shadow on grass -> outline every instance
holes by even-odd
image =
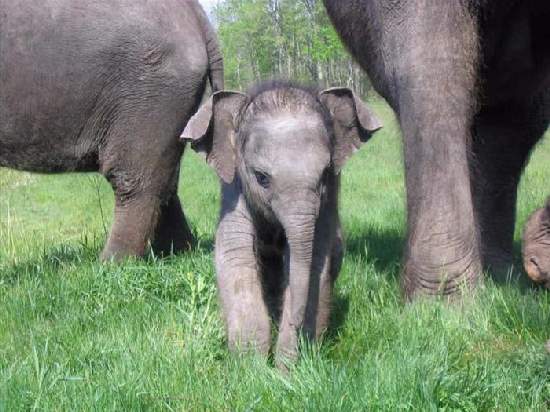
[[[405,242],[405,236],[396,230],[367,228],[362,231],[349,233],[346,240],[346,254],[355,258],[366,258],[368,262],[373,264],[377,271],[388,274],[392,280],[398,280],[400,276]],[[499,287],[516,287],[522,292],[527,292],[539,287],[531,281],[525,272],[523,267],[520,241],[514,242],[513,265],[511,269],[505,273],[500,273],[486,269],[487,276]]]
[[[335,293],[333,299],[329,323],[324,339],[332,345],[338,341],[340,333],[344,326],[349,312],[350,303],[349,294]]]
[[[92,247],[82,244],[74,243],[76,244],[59,244],[43,250],[39,255],[33,256],[27,260],[19,259],[12,263],[0,262],[0,278],[4,284],[13,284],[23,278],[37,278],[42,277],[48,273],[54,273],[60,270],[61,267],[70,265],[74,266],[97,259],[99,251],[98,247]]]
[[[195,233],[194,232],[195,239],[198,239],[192,247],[191,250],[193,252],[209,253],[213,252],[214,248],[215,242],[214,238],[212,236],[206,237],[200,237]],[[181,253],[177,255],[181,255]]]
[[[347,234],[345,244],[345,255],[355,261],[363,262],[366,264],[372,264],[377,272],[385,274],[390,282],[398,281],[404,240],[400,233],[396,230],[379,230],[371,228],[365,228],[364,230],[358,231],[351,231]],[[338,289],[333,296],[333,306],[328,329],[325,336],[326,341],[331,345],[338,341],[338,337],[346,322],[350,307],[350,300],[349,293],[345,293]]]
[[[368,228],[359,232],[351,232],[346,236],[345,249],[346,255],[356,259],[365,259],[374,266],[377,271],[390,274],[393,280],[399,277],[402,258],[403,249],[405,242],[403,235],[398,230],[387,230]]]
[[[488,276],[497,287],[517,287],[522,294],[524,294],[540,287],[532,281],[527,275],[523,267],[522,252],[522,246],[520,241],[515,241],[513,248],[512,266],[505,271],[495,271],[490,268],[486,268],[486,272]]]
[[[39,278],[48,273],[56,273],[68,266],[76,266],[88,263],[98,263],[100,254],[104,244],[104,238],[87,239],[79,242],[62,243],[49,246],[45,245],[40,252],[27,256],[22,254],[11,262],[0,260],[0,281],[5,284],[11,285],[24,278]],[[167,263],[174,259],[178,259],[185,255],[194,253],[209,254],[214,250],[214,241],[212,237],[203,237],[193,246],[191,250],[165,256],[159,256],[149,253],[140,261],[146,265],[153,265],[159,261]],[[119,263],[124,266],[125,261]]]

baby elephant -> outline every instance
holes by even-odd
[[[543,285],[550,290],[550,198],[546,206],[536,211],[529,219],[524,229],[523,244],[523,257],[525,269],[532,280]]]
[[[247,94],[232,92],[220,92],[214,95],[189,122],[181,138],[190,140],[194,149],[205,154],[208,162],[222,179],[222,199],[221,216],[216,238],[215,259],[218,285],[231,349],[256,350],[267,355],[271,344],[271,318],[280,325],[276,349],[277,362],[296,359],[298,351],[298,338],[301,331],[307,338],[316,338],[328,325],[333,283],[338,274],[342,258],[342,243],[338,211],[339,172],[348,158],[381,127],[381,123],[353,92],[342,87],[319,92],[284,83],[266,83]]]

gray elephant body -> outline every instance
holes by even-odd
[[[403,133],[405,158],[408,216],[408,234],[403,281],[405,294],[410,297],[418,293],[450,295],[475,285],[484,266],[501,273],[508,271],[512,260],[517,184],[531,150],[547,128],[550,114],[550,5],[546,0],[521,1],[481,0],[434,1],[378,0],[324,0],[328,13],[350,51],[368,73],[374,85],[397,113]]]
[[[533,281],[542,284],[550,290],[550,199],[548,199],[546,206],[534,212],[525,225],[523,237],[523,259],[525,270]]]
[[[325,193],[317,205],[318,211],[311,211],[311,204],[300,204],[299,194],[294,200],[290,196],[285,200],[289,214],[304,214],[303,222],[284,223],[277,219],[266,219],[243,190],[242,180],[237,176],[231,184],[223,184],[222,195],[221,217],[216,234],[215,258],[218,287],[228,334],[229,347],[233,350],[256,350],[267,355],[271,346],[271,319],[279,325],[279,338],[277,344],[278,355],[292,360],[296,354],[298,329],[302,328],[310,338],[316,338],[327,328],[330,314],[332,287],[338,275],[341,264],[343,247],[337,208],[338,180],[335,176],[326,182]],[[301,281],[319,283],[308,287],[318,298],[311,297],[297,302],[304,314],[292,313],[290,279],[290,263],[297,251],[288,242],[284,225],[303,225],[302,235],[309,243],[304,245],[306,253],[314,251],[315,256],[308,271],[301,275]],[[292,318],[297,316],[304,319],[296,324]],[[311,218],[311,213],[318,213],[316,219]],[[314,230],[307,226],[312,221]]]
[[[209,75],[214,91],[223,88],[223,66],[215,35],[201,7],[196,0],[170,0],[159,2],[140,0],[99,0],[95,1],[47,0],[39,2],[28,0],[2,0],[1,4],[0,33],[0,166],[43,173],[100,171],[109,181],[115,190],[116,201],[115,222],[102,257],[107,258],[144,254],[149,240],[161,252],[187,247],[192,238],[177,195],[179,164],[183,149],[178,137],[187,121],[198,107]]]
[[[299,331],[303,331],[307,337],[315,338],[327,327],[330,310],[332,285],[338,274],[342,258],[342,243],[338,213],[338,174],[345,161],[380,125],[364,104],[347,89],[331,89],[320,94],[281,82],[262,86],[248,95],[227,92],[218,94],[193,117],[182,136],[192,141],[195,150],[206,153],[208,161],[222,179],[222,203],[220,223],[217,231],[215,257],[219,291],[231,349],[254,349],[267,354],[271,345],[271,318],[279,323],[277,359],[294,359],[297,353]]]

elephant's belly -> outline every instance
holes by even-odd
[[[497,27],[506,29],[501,31],[494,27],[487,31],[486,47],[484,51],[485,63],[488,68],[485,81],[485,94],[491,104],[501,104],[511,100],[519,100],[528,99],[546,89],[550,86],[550,26],[546,23],[550,17],[550,3],[546,4],[545,3],[520,3]]]
[[[61,133],[52,134],[47,130],[35,132],[30,132],[24,128],[9,134],[4,131],[0,134],[0,167],[5,167],[32,172],[49,173],[54,173],[76,171],[98,171],[98,153],[96,149],[78,136],[78,132],[74,132],[72,127],[68,127]]]
[[[35,145],[24,147],[16,147],[4,145],[0,141],[0,167],[5,167],[25,171],[41,173],[52,173],[71,172],[76,171],[80,172],[97,171],[99,167],[97,153],[90,153],[80,156],[53,148],[40,145]]]
[[[524,101],[529,100],[544,91],[550,89],[550,52],[547,57],[539,62],[534,62],[519,69],[505,70],[495,70],[489,74],[486,83],[486,90],[484,94],[488,97],[488,104],[495,105],[505,104],[511,101]],[[518,56],[518,58],[524,57],[528,59],[527,54]]]
[[[31,68],[15,70],[4,74],[5,81],[0,81],[0,88],[3,92],[0,104],[0,166],[29,171],[42,172],[85,171],[97,169],[97,137],[105,122],[99,118],[94,119],[94,108],[97,103],[97,91],[102,84],[94,84],[89,91],[83,92],[81,83],[67,75],[62,81],[63,76],[43,71],[38,65]]]

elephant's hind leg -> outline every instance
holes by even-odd
[[[190,243],[191,237],[177,194],[179,164],[183,151],[183,146],[177,138],[194,104],[187,101],[181,92],[165,89],[166,94],[145,101],[137,91],[139,102],[125,102],[123,112],[118,114],[114,123],[110,125],[100,156],[100,169],[111,184],[115,193],[115,213],[113,226],[102,256],[104,260],[124,258],[130,256],[142,256],[146,254],[149,245],[156,246],[158,252],[166,252],[185,248]]]
[[[167,157],[151,154],[148,160],[159,166],[131,167],[129,162],[121,160],[117,163],[122,165],[107,173],[107,178],[113,187],[115,194],[115,210],[114,221],[109,238],[102,255],[102,260],[121,259],[131,256],[145,256],[150,245],[158,247],[155,251],[168,252],[173,248],[184,247],[190,240],[188,227],[176,193],[170,193],[171,169],[176,169],[181,151],[174,147],[172,153]]]
[[[170,185],[170,191],[166,201],[161,203],[159,216],[153,239],[152,248],[155,254],[164,256],[188,250],[194,245],[195,239],[191,231],[177,193],[179,173],[179,167],[177,167]]]
[[[544,115],[542,106],[538,102],[529,104],[513,104],[497,109],[482,111],[476,119],[473,143],[472,174],[472,186],[477,217],[480,229],[482,261],[485,268],[490,270],[498,279],[503,280],[511,274],[513,259],[513,238],[514,234],[518,183],[531,150],[547,128],[548,120]]]
[[[151,194],[141,194],[135,195],[131,201],[125,201],[116,194],[121,191],[115,187],[115,195],[117,198],[115,204],[115,213],[114,222],[106,245],[101,256],[101,260],[120,260],[128,257],[135,256],[140,257],[145,255],[155,227],[158,218],[160,205],[159,196]]]

